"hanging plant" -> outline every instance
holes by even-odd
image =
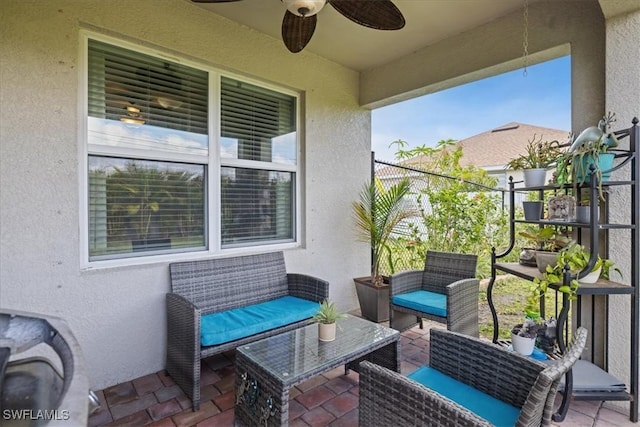
[[[611,125],[615,120],[615,113],[609,113],[600,120],[599,125],[586,128],[576,139],[570,138],[570,148],[558,157],[556,165],[556,182],[561,185],[569,183],[582,184],[589,181],[593,175],[597,181],[599,198],[604,201],[602,185],[603,179],[608,177],[607,172],[613,167],[614,153],[609,153],[608,149],[618,146],[618,141],[614,134],[610,132]]]

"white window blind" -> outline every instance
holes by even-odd
[[[222,247],[242,244],[266,242],[291,241],[295,240],[295,170],[284,165],[296,165],[296,99],[292,96],[224,77],[221,82],[221,137],[227,150],[223,150],[223,158],[256,161],[255,168],[233,167],[233,160],[225,161],[221,173]],[[264,162],[270,163],[268,168],[264,168]]]
[[[208,73],[204,71],[90,39],[89,46],[89,116],[125,122],[130,119],[131,124],[144,124],[194,133],[207,134],[208,90]]]

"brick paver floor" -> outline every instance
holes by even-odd
[[[144,425],[161,427],[212,426],[221,427],[234,426],[234,351],[206,359],[202,361],[202,402],[199,412],[192,412],[191,402],[165,371],[161,371],[101,390],[97,394],[102,404],[100,410],[89,418],[89,427],[108,426],[140,426]],[[358,426],[358,374],[352,371],[346,376],[342,367],[309,380],[292,389],[290,395],[290,427],[317,427],[326,426],[335,427]],[[556,425],[564,427],[617,427],[638,425],[629,422],[628,416],[604,406],[599,402],[572,402],[566,421]],[[406,375],[428,361],[429,338],[428,329],[439,325],[426,322],[424,331],[416,327],[403,333],[401,339],[402,373]]]

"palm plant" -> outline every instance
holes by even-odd
[[[377,178],[372,182],[365,185],[360,194],[359,200],[353,203],[353,210],[356,224],[357,236],[359,240],[371,244],[372,252],[371,278],[374,285],[381,286],[383,281],[380,272],[380,265],[384,254],[391,258],[391,251],[389,245],[389,240],[394,233],[401,235],[402,231],[398,229],[398,225],[405,220],[418,214],[417,209],[403,200],[410,192],[410,181],[406,177],[386,190],[381,181]]]
[[[128,222],[136,234],[136,238],[145,241],[151,236],[156,214],[160,211],[163,204],[172,198],[167,189],[166,183],[167,173],[158,169],[141,166],[133,162],[129,162],[124,169],[114,167],[115,171],[110,178],[109,196],[111,200],[110,207],[114,215],[123,215],[128,218]]]

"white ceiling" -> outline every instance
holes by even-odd
[[[439,41],[489,22],[512,12],[524,9],[524,0],[394,0],[394,4],[400,9],[406,19],[406,27],[397,31],[385,31],[375,30],[361,26],[345,18],[328,4],[319,12],[317,26],[313,37],[305,49],[350,68],[361,71],[381,65]],[[281,24],[285,9],[280,0],[241,0],[243,1],[220,3],[192,3],[198,6],[278,39],[281,39]],[[283,43],[282,49],[287,50]]]

